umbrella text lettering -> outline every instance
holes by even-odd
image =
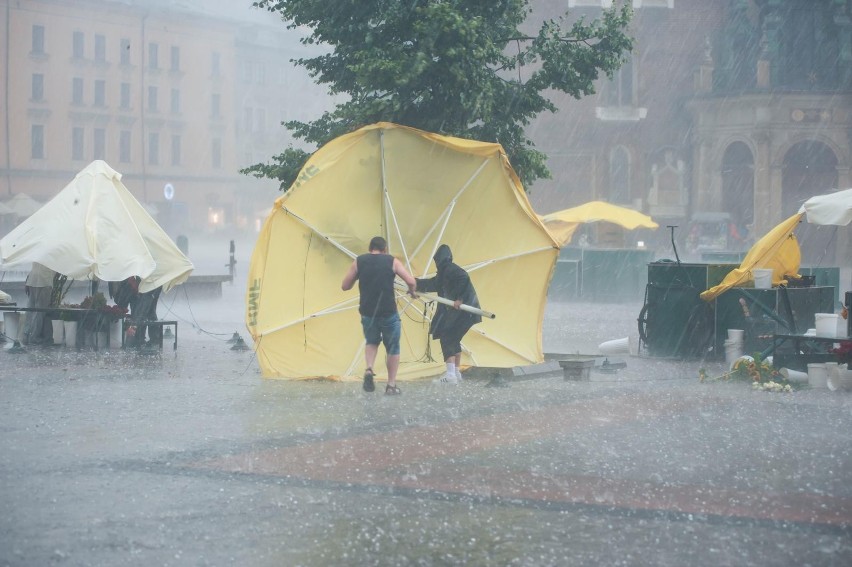
[[[248,306],[249,326],[257,326],[258,300],[261,287],[261,279],[254,279],[249,290],[249,302]]]
[[[299,187],[303,183],[309,180],[319,172],[319,168],[314,165],[309,165],[302,170],[293,187]]]

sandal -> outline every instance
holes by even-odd
[[[374,374],[371,368],[367,368],[364,374],[363,383],[363,387],[364,391],[369,392],[373,392],[375,389],[374,378]]]
[[[396,386],[386,385],[385,395],[400,395],[401,391],[399,387]]]

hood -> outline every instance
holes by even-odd
[[[433,258],[439,271],[452,262],[453,258],[451,250],[449,246],[445,244],[441,244],[437,250]]]

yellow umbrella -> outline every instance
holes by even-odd
[[[801,259],[799,246],[794,231],[798,225],[804,213],[797,213],[780,223],[754,244],[738,268],[728,273],[721,283],[700,294],[701,298],[706,301],[711,301],[732,287],[754,280],[753,269],[773,269],[772,281],[774,285],[781,282],[784,275],[797,275]]]
[[[559,249],[534,212],[500,145],[441,136],[388,123],[377,123],[331,141],[312,156],[289,191],[277,200],[263,227],[250,262],[246,325],[256,344],[259,363],[265,378],[358,377],[364,370],[364,344],[358,311],[358,290],[341,291],[341,281],[356,255],[366,253],[370,239],[378,234],[387,238],[390,253],[399,258],[417,278],[435,273],[432,257],[439,244],[449,244],[456,263],[468,270],[483,308],[496,313],[496,319],[484,319],[464,337],[462,364],[491,367],[513,367],[542,361],[541,328],[548,287]],[[443,367],[439,345],[427,337],[432,306],[398,293],[397,302],[402,321],[400,380],[439,374]]]
[[[542,221],[561,246],[567,245],[571,240],[576,229],[583,223],[598,222],[608,222],[617,224],[629,230],[633,230],[640,227],[655,229],[659,226],[652,218],[637,211],[601,201],[593,201],[583,205],[540,216]]]

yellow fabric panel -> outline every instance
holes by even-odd
[[[541,216],[542,221],[561,246],[568,244],[577,228],[580,224],[601,221],[617,224],[629,230],[633,230],[641,227],[656,229],[659,225],[650,217],[632,209],[622,207],[601,201],[593,201],[582,205]]]
[[[799,246],[794,231],[801,220],[803,213],[797,213],[775,227],[753,245],[739,267],[728,274],[719,285],[713,287],[700,294],[702,300],[711,301],[732,287],[738,286],[754,279],[752,269],[773,269],[772,285],[778,285],[782,280],[783,276],[797,274],[800,264],[801,258]]]
[[[358,287],[346,293],[339,286],[355,255],[366,253],[370,238],[380,234],[388,240],[390,253],[408,265],[416,278],[435,273],[431,257],[442,242],[452,247],[455,262],[469,270],[483,308],[497,313],[497,319],[483,321],[464,340],[463,365],[504,367],[541,362],[541,330],[547,290],[558,252],[558,245],[535,214],[500,145],[444,137],[386,123],[369,126],[330,142],[311,157],[289,192],[278,199],[261,232],[251,260],[246,323],[255,342],[263,376],[287,378],[355,378],[364,371],[363,338],[358,311]],[[401,292],[397,299],[403,325],[399,379],[437,375],[444,366],[438,342],[428,337],[429,310],[421,299],[412,301]],[[375,369],[383,379],[384,364]]]

